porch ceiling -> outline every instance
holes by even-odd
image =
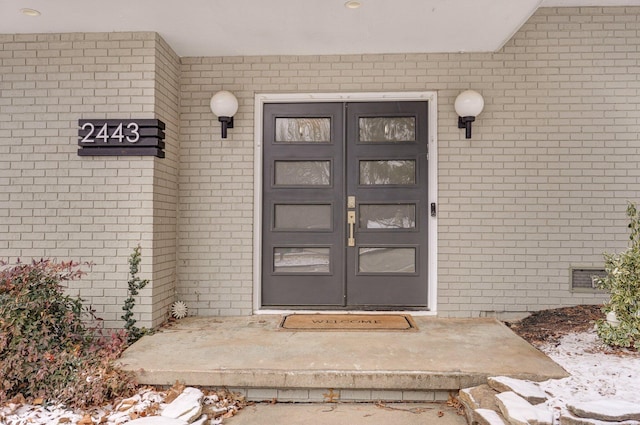
[[[3,0],[0,4],[0,34],[23,33],[145,31],[157,31],[173,47],[179,56],[293,55],[421,52],[467,52],[494,51],[502,47],[539,7],[640,5],[640,0],[362,0],[359,9],[347,9],[344,0],[122,0],[97,1],[76,0]],[[42,13],[36,17],[26,16],[19,11],[23,8],[32,8]]]

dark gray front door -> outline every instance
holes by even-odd
[[[266,104],[264,111],[264,129],[262,271],[262,306],[270,308],[385,309],[425,308],[427,304],[427,140],[427,102],[375,102],[357,103]]]

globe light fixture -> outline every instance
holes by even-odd
[[[223,139],[227,138],[227,129],[234,127],[233,117],[238,109],[238,100],[231,92],[222,90],[218,92],[211,98],[210,105],[212,111],[217,117],[222,126],[221,131],[221,136]]]
[[[466,90],[459,94],[456,99],[454,104],[455,110],[459,117],[458,122],[458,128],[465,128],[465,139],[471,139],[471,125],[475,120],[476,117],[482,112],[484,105],[483,97],[477,92],[472,90]]]

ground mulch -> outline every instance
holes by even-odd
[[[521,337],[533,345],[538,345],[546,343],[557,344],[562,336],[572,333],[584,332],[593,329],[596,321],[603,318],[604,314],[601,309],[602,305],[580,305],[576,306],[545,310],[534,312],[529,316],[520,321],[514,322],[505,322],[505,324]]]

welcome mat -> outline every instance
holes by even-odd
[[[419,330],[410,315],[400,314],[292,314],[284,317],[280,324],[280,328],[285,330],[300,331],[412,331]]]

